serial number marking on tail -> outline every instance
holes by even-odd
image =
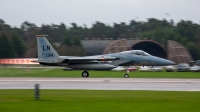
[[[53,57],[53,54],[45,54],[46,57]]]

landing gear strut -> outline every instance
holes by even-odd
[[[89,73],[87,71],[83,71],[82,73],[82,77],[89,77]]]
[[[129,73],[128,67],[127,66],[126,71],[127,72],[124,76],[124,78],[129,78],[128,72]]]

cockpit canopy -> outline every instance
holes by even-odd
[[[126,53],[136,55],[146,56],[150,56],[151,55],[141,50],[128,50],[130,51],[125,51],[120,53]]]

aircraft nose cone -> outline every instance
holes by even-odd
[[[159,63],[161,66],[170,65],[175,65],[177,64],[172,61],[164,59],[160,59],[159,62]]]
[[[170,61],[171,65],[176,65],[176,63],[172,61]]]

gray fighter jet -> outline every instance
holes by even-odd
[[[44,35],[36,35],[37,41],[38,56],[38,60],[33,61],[43,65],[56,66],[63,66],[74,69],[83,70],[84,70],[82,73],[82,77],[89,77],[88,69],[89,70],[109,70],[117,67],[118,66],[126,66],[126,67],[135,65],[142,66],[159,66],[174,65],[175,63],[169,60],[168,60],[153,56],[141,50],[131,50],[117,53],[100,55],[90,56],[79,57],[75,56],[59,56],[58,54],[46,38],[46,36]],[[127,68],[127,73],[123,76],[126,78],[130,77],[129,76],[128,74],[129,72]]]

